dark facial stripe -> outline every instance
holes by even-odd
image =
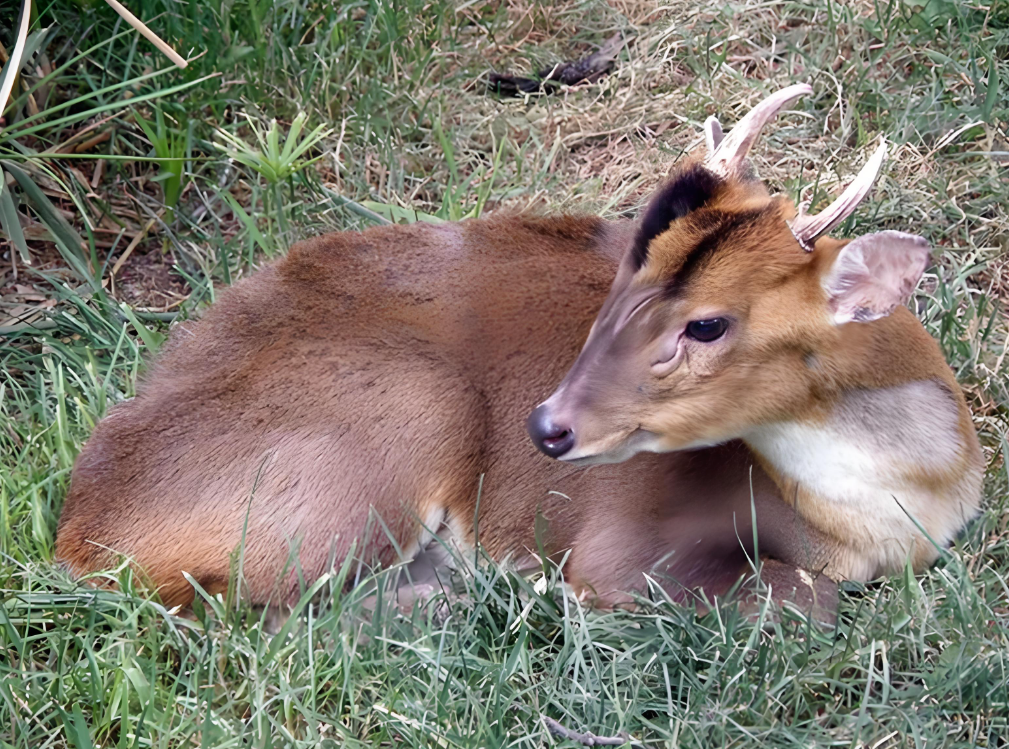
[[[678,271],[668,280],[665,287],[667,296],[675,296],[683,289],[717,251],[731,241],[733,234],[740,230],[753,225],[762,213],[759,209],[727,213],[719,211],[707,212],[703,221],[711,226],[705,235],[690,251],[686,256]]]
[[[635,270],[641,268],[647,259],[649,243],[657,236],[668,230],[673,221],[683,217],[702,206],[713,197],[719,185],[719,179],[700,165],[693,165],[679,174],[659,190],[649,203],[642,217],[632,252],[632,258]]]

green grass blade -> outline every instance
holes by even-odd
[[[6,179],[1,167],[0,169],[0,223],[10,241],[18,251],[22,261],[27,265],[31,265],[31,256],[20,223],[13,195],[10,188],[6,183]]]
[[[30,18],[31,0],[23,0],[17,23],[17,33],[14,46],[0,76],[0,115],[4,112],[13,89],[15,80],[20,73],[23,57],[25,50]]]
[[[85,242],[61,214],[53,206],[49,199],[26,173],[10,161],[0,161],[0,166],[12,174],[42,221],[52,234],[60,253],[81,279],[89,283],[96,292],[102,292],[100,282],[96,279],[88,264],[88,259],[84,254]]]
[[[89,119],[113,110],[121,110],[134,107],[139,103],[151,100],[171,97],[217,76],[217,74],[211,74],[191,81],[139,95],[126,99],[120,99],[53,120],[49,120],[30,127],[20,127],[9,130],[0,135],[0,146],[15,138],[20,139],[26,136]],[[119,83],[80,97],[71,103],[84,103],[103,94],[119,90],[173,71],[173,67],[142,76],[136,79]],[[72,104],[69,102],[52,110],[61,110]],[[18,124],[24,125],[27,119]]]
[[[990,53],[986,57],[988,65],[988,75],[987,88],[981,115],[986,122],[990,122],[996,104],[1000,95],[999,76],[998,67],[994,58]]]
[[[152,356],[156,354],[167,337],[167,336],[154,329],[149,328],[139,321],[132,309],[124,303],[120,303],[120,308],[123,313],[129,320],[143,341],[145,345],[147,353]]]
[[[71,715],[61,710],[62,716],[67,738],[75,749],[94,749],[94,745],[91,738],[87,721],[79,704],[73,704]]]
[[[300,614],[312,599],[330,580],[332,575],[327,573],[314,582],[303,594],[293,608],[289,617],[279,631],[273,638],[262,662],[264,666],[269,665],[285,645],[292,630],[300,621]]]

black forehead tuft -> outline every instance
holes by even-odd
[[[715,210],[705,215],[705,220],[697,228],[704,228],[705,234],[684,257],[679,269],[668,279],[665,285],[666,297],[675,297],[680,293],[719,251],[732,245],[733,241],[739,239],[739,232],[751,229],[766,212],[761,209],[727,212]]]
[[[698,163],[682,171],[671,181],[662,187],[650,201],[642,217],[632,251],[632,260],[636,270],[643,266],[647,258],[649,244],[654,238],[667,230],[674,221],[701,207],[713,197],[719,186],[719,179]]]

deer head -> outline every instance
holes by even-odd
[[[908,299],[929,259],[929,247],[923,238],[889,230],[847,242],[823,236],[852,212],[869,191],[886,155],[885,143],[878,148],[856,179],[831,206],[814,216],[797,209],[787,197],[772,197],[756,176],[746,156],[765,125],[788,103],[812,90],[806,85],[794,85],[774,93],[751,110],[726,136],[714,117],[705,122],[707,154],[689,159],[653,197],[639,221],[636,236],[623,257],[618,274],[579,357],[553,395],[533,411],[528,422],[529,433],[542,452],[565,461],[588,463],[621,461],[640,451],[661,452],[713,444],[744,436],[750,428],[820,409],[838,384],[844,364],[836,342],[848,326],[866,326],[888,315]]]

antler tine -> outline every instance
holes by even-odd
[[[864,199],[871,189],[880,171],[887,154],[887,144],[884,138],[879,146],[852,182],[835,201],[822,211],[814,215],[805,213],[805,206],[800,206],[799,213],[789,224],[791,231],[802,248],[807,251],[812,251],[815,239],[827,232],[853,213],[859,203]]]
[[[784,106],[798,97],[812,92],[812,88],[807,84],[796,84],[775,92],[756,105],[746,116],[735,125],[728,135],[721,139],[711,136],[720,132],[721,128],[709,128],[710,118],[705,124],[706,139],[710,148],[713,142],[715,146],[709,153],[704,165],[710,170],[724,177],[729,177],[743,172],[743,163],[753,144],[763,128]]]
[[[706,146],[708,153],[712,153],[718,148],[724,137],[723,130],[717,118],[713,116],[709,116],[704,123],[704,130]]]

